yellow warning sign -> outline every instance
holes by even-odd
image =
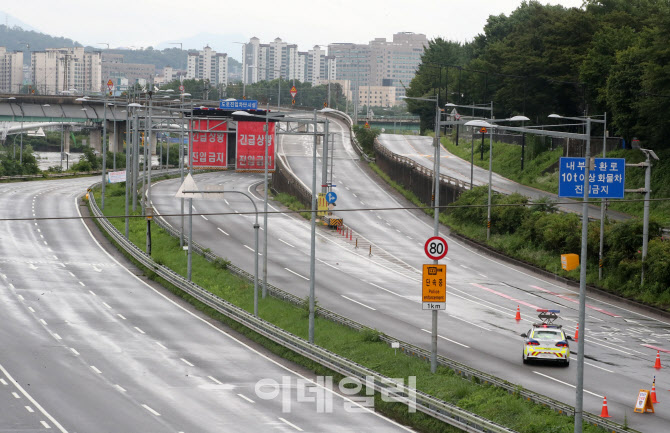
[[[654,409],[650,397],[650,391],[648,390],[640,389],[634,410],[634,412],[640,413],[644,413],[649,412],[654,413]]]
[[[328,209],[328,204],[326,198],[326,193],[318,193],[318,203],[317,216],[321,217],[327,215]]]
[[[422,310],[442,310],[446,309],[446,265],[434,264],[423,264],[422,289]]]

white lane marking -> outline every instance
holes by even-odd
[[[126,317],[122,316],[124,315],[118,314],[116,315],[121,318],[123,320],[127,320]]]
[[[62,340],[62,336],[61,338],[60,335],[56,333],[53,333],[54,338],[57,340]]]
[[[41,233],[40,236],[40,238],[44,239],[44,237]]]
[[[81,354],[76,350],[77,349],[71,348],[70,349],[74,354],[78,356],[79,355]]]
[[[229,234],[220,228],[216,228],[225,235],[229,236]]]
[[[55,259],[53,260],[58,260],[58,257],[55,255],[53,255],[51,256]]]
[[[344,295],[340,295],[344,298],[371,310],[376,311],[376,309],[360,302],[353,299]]]
[[[380,286],[374,283],[370,282],[368,282],[369,284],[374,286],[380,289],[397,296],[406,299],[405,296],[399,294],[390,290]]]
[[[591,363],[585,361],[584,363],[587,365],[592,366],[592,367],[600,369],[610,373],[615,373],[612,371],[607,369]]]
[[[24,301],[24,297],[22,295],[18,295],[19,299],[22,301]]]
[[[356,198],[358,198],[358,197],[355,193],[351,194]]]
[[[181,361],[187,365],[191,367],[194,367],[194,364],[190,363],[190,362],[183,358],[180,358]]]
[[[143,407],[150,412],[156,416],[160,416],[160,413],[159,413],[147,405],[146,404],[142,404],[142,408]]]
[[[492,330],[464,319],[457,317],[453,315],[449,315],[449,317],[462,321],[471,325],[474,326],[478,327],[487,331],[491,331]]]
[[[350,188],[345,186],[345,189],[349,191],[350,189]]]
[[[35,313],[35,311],[32,307],[28,307],[29,310],[33,313]]]
[[[79,281],[79,284],[84,287],[85,287],[85,284],[81,281]]]
[[[229,205],[229,203],[225,198],[224,201],[226,204],[227,205]]]
[[[12,394],[16,399],[20,399],[21,398],[18,394],[17,392],[12,392]]]
[[[126,392],[126,390],[124,388],[117,384],[113,385],[120,391],[122,392]]]
[[[34,413],[34,411],[31,406],[25,406],[26,410],[31,413]]]
[[[161,342],[156,342],[157,345],[166,350],[167,350],[167,347],[160,343]]]
[[[331,264],[326,262],[323,260],[317,258],[316,260],[317,260],[322,263],[335,269],[337,269],[337,267]]]
[[[466,345],[459,342],[455,341],[443,336],[438,334],[438,337],[450,342],[461,346],[466,348],[470,348],[470,347]],[[429,330],[421,328],[423,329],[420,329],[424,332],[429,333],[433,333]]]
[[[284,269],[293,274],[308,281],[309,281],[309,278],[303,276],[295,272],[288,268],[284,268]]]
[[[463,268],[468,269],[470,268],[466,266],[461,264],[460,266]]]
[[[75,274],[70,271],[68,271],[71,276],[74,277],[75,277]]]
[[[294,245],[291,244],[287,242],[282,239],[279,239],[279,241],[285,244],[290,247],[295,248]]]
[[[371,415],[376,416],[381,419],[404,431],[413,432],[410,429],[378,413],[347,397],[343,396],[307,377],[291,369],[262,353],[228,333],[222,330],[203,318],[182,306],[142,280],[129,269],[124,266],[99,243],[84,221],[77,202],[77,198],[74,198],[74,205],[80,218],[79,220],[90,237],[92,241],[99,247],[101,252],[127,272],[130,277],[135,279],[140,284],[146,286],[146,288],[191,316],[195,319],[200,321],[206,326],[208,326],[256,355],[264,359],[290,374],[298,377],[329,393],[336,398],[340,398],[350,404]],[[62,433],[67,433],[64,429]],[[420,242],[419,245],[424,246]]]
[[[532,372],[534,373],[557,382],[568,386],[572,388],[576,388],[576,386],[571,384],[552,377],[542,373],[535,371]],[[603,396],[585,389],[583,391],[590,394],[600,398],[602,399],[605,397]]]
[[[43,241],[44,245],[48,245],[48,244],[45,240],[44,243]]]
[[[379,219],[381,219],[383,218],[379,215],[377,215],[378,220]]]
[[[50,425],[46,422],[46,421],[42,420],[39,422],[47,429],[51,429]]]
[[[222,385],[224,384],[215,378],[211,376],[209,376],[207,377],[215,383],[221,385]]]
[[[102,302],[103,305],[109,309],[112,309],[112,307],[108,304],[106,302]]]
[[[247,401],[251,403],[256,403],[253,400],[247,397],[242,394],[240,394],[238,393],[237,395]]]
[[[252,251],[252,252],[256,252],[254,251],[256,250],[250,247],[245,244],[243,246],[248,249]],[[263,255],[260,253],[259,251],[259,255]]]
[[[486,275],[479,273],[479,275],[485,278],[488,278]]]
[[[201,217],[207,221],[208,221],[208,218],[205,216],[204,215],[200,215]]]
[[[5,386],[9,385],[8,384],[4,379],[0,378],[0,383]]]
[[[89,290],[89,294],[90,293],[95,296],[97,296],[93,291]]]
[[[303,431],[304,430],[300,428],[294,424],[281,417],[278,417],[279,420],[299,431]]]
[[[41,323],[45,326],[47,326],[47,322],[45,320],[41,319],[39,319],[40,323]]]
[[[134,327],[134,329],[136,329],[139,333],[144,334],[146,333],[138,327]]]
[[[95,372],[98,374],[102,374],[102,373],[99,369],[94,366],[91,365],[90,368]]]
[[[402,232],[398,229],[396,229],[396,232],[400,233]]]

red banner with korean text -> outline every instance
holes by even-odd
[[[260,172],[264,172],[265,162],[265,149],[266,139],[265,122],[237,121],[236,171]],[[267,133],[268,145],[268,172],[274,172],[275,168],[275,123],[268,123],[269,129]]]
[[[189,161],[192,162],[194,168],[220,169],[224,170],[227,169],[227,122],[219,119],[193,119],[190,126],[192,131],[190,155]]]

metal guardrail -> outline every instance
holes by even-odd
[[[344,376],[355,377],[378,392],[391,397],[396,401],[408,405],[415,404],[418,410],[469,433],[489,432],[494,433],[513,433],[514,431],[417,390],[411,388],[316,345],[311,344],[305,340],[253,315],[215,295],[164,266],[157,263],[149,256],[128,240],[104,217],[97,206],[94,195],[90,193],[89,197],[93,215],[98,217],[98,222],[111,237],[117,243],[137,261],[171,284],[233,320],[269,339]],[[289,297],[294,303],[297,297],[290,295]],[[353,326],[363,327],[352,321]],[[326,312],[320,309],[321,316]]]
[[[334,110],[328,112],[327,115],[331,115],[345,121],[348,125],[350,133],[350,138],[352,146],[357,153],[368,163],[374,161],[374,158],[369,157],[363,150],[361,146],[358,142],[352,129],[353,125],[353,121],[349,115],[340,111]]]

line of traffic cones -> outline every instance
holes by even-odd
[[[516,321],[520,321],[521,320],[520,309],[519,304],[517,307],[516,316],[515,314],[515,319]]]

